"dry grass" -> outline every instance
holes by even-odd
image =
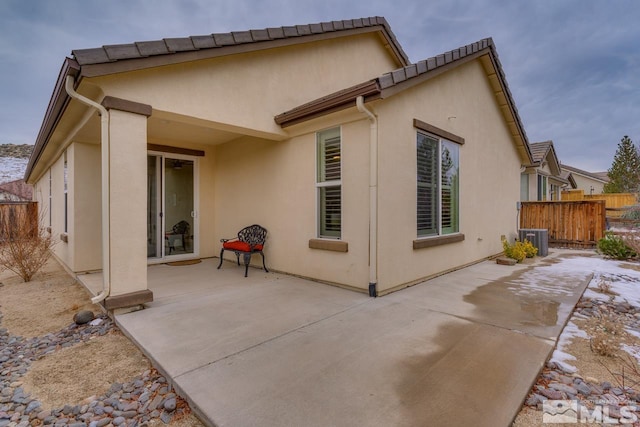
[[[133,343],[118,332],[95,337],[88,342],[62,349],[33,363],[22,380],[23,388],[42,403],[45,408],[60,407],[66,404],[74,405],[91,396],[104,394],[114,382],[127,382],[149,369],[150,363]],[[71,278],[66,273],[55,260],[51,259],[33,281],[25,283],[16,275],[5,271],[0,274],[0,311],[3,315],[1,326],[7,328],[11,334],[29,337],[41,336],[52,332],[56,332],[72,323],[74,314],[79,310],[86,309],[99,312],[99,307],[91,304],[88,292]],[[202,423],[192,414],[172,419],[169,427],[202,427]],[[160,427],[165,425],[160,421],[156,419],[148,425]]]
[[[48,333],[56,332],[72,323],[74,314],[79,310],[84,309],[99,313],[101,307],[91,304],[87,290],[68,276],[55,260],[51,259],[31,282],[24,283],[12,273],[6,271],[0,274],[0,311],[3,315],[2,324],[13,335],[28,337],[42,336]]]
[[[621,344],[626,344],[632,346],[640,346],[640,338],[630,334],[625,331],[621,316],[616,313],[610,313],[599,317],[593,317],[586,320],[573,320],[579,328],[585,331],[593,339],[574,338],[569,344],[564,347],[563,351],[575,357],[570,363],[577,368],[576,373],[586,380],[595,383],[606,381],[615,386],[634,386],[640,379],[640,368],[635,360],[621,350]],[[541,427],[549,425],[542,422],[542,411],[525,406],[520,412],[513,424],[514,427]],[[602,352],[598,348],[598,340],[602,340]],[[559,426],[565,425],[572,426],[576,424],[552,424]],[[598,424],[579,424],[583,425],[600,425]]]
[[[108,391],[112,383],[117,382],[123,383],[128,381],[151,367],[149,362],[132,342],[120,333],[116,333],[97,338],[90,341],[60,350],[46,357],[34,362],[28,372],[23,378],[23,388],[32,395],[37,396],[45,409],[51,409],[63,406],[71,402],[79,402],[93,395],[102,395]]]

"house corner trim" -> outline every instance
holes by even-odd
[[[120,98],[109,96],[105,96],[101,103],[107,110],[113,109],[146,116],[148,117],[152,115],[152,109],[151,105],[141,103]]]

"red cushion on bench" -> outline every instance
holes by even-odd
[[[247,243],[240,241],[232,241],[228,242],[223,242],[223,247],[224,249],[241,251],[244,252],[250,252],[251,250],[250,245]],[[259,244],[255,245],[254,250],[255,250],[259,251],[263,249],[263,245]]]

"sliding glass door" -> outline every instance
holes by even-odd
[[[197,254],[197,224],[196,158],[174,154],[150,153],[148,157],[148,209],[147,216],[148,258],[158,260],[171,259],[190,258]]]

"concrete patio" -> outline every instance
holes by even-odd
[[[399,426],[450,425],[509,426],[590,278],[591,272],[572,269],[569,262],[573,256],[588,256],[593,253],[555,250],[548,258],[536,258],[534,263],[509,267],[486,261],[378,299],[362,294],[293,277],[250,268],[248,279],[243,277],[243,268],[227,262],[219,271],[213,258],[192,266],[150,266],[147,280],[156,300],[145,310],[116,316],[118,324],[172,380],[177,390],[207,424],[221,426]]]

